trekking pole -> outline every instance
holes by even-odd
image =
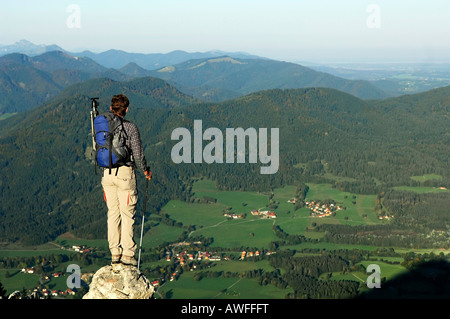
[[[92,142],[93,148],[95,151],[95,137],[94,124],[94,120],[98,114],[97,108],[99,104],[97,100],[98,99],[100,99],[97,97],[95,98],[91,98],[91,105],[92,109],[90,113],[91,124],[91,128]]]
[[[148,183],[149,181],[150,180],[146,179],[146,187],[145,192],[144,207],[142,217],[141,233],[140,237],[139,252],[137,269],[139,270],[141,254],[142,243],[144,224],[145,213],[146,209],[147,197]]]
[[[97,117],[98,113],[97,106],[98,108],[99,103],[97,100],[100,98],[96,97],[95,98],[91,98],[91,105],[92,109],[90,113],[91,128],[92,142],[92,146],[91,157],[94,161],[95,164],[95,157],[96,145],[95,138],[94,119]],[[96,175],[97,173],[96,166],[94,166],[95,170]]]

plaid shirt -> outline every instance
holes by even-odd
[[[126,164],[131,167],[134,163],[136,167],[144,172],[148,169],[146,159],[144,154],[141,140],[139,131],[136,125],[126,120],[123,121],[124,129],[128,137],[126,143],[127,147],[131,150],[132,154],[132,161]]]

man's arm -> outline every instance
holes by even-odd
[[[130,122],[124,122],[125,128],[127,132],[128,136],[128,145],[132,152],[135,165],[140,170],[141,170],[148,179],[151,179],[151,172],[147,164],[143,149],[139,131],[136,125]]]

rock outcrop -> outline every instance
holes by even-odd
[[[95,273],[89,286],[89,292],[83,296],[83,299],[150,299],[154,293],[154,289],[150,282],[136,267],[118,264],[113,266],[109,265],[101,268]]]

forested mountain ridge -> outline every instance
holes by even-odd
[[[26,55],[31,56],[42,54],[46,52],[53,51],[63,51],[63,49],[55,44],[49,45],[41,44],[37,45],[27,40],[23,39],[21,40],[9,45],[0,45],[0,55],[4,55],[12,53],[21,53]]]
[[[166,82],[156,78],[148,77],[146,78],[139,78],[122,82],[113,80],[108,78],[97,78],[85,81],[81,83],[75,84],[64,89],[48,104],[24,112],[5,121],[0,121],[0,134],[4,134],[10,129],[22,130],[22,121],[29,121],[31,124],[34,120],[33,114],[45,112],[49,110],[49,105],[53,105],[78,98],[83,98],[98,97],[100,105],[99,109],[108,110],[111,97],[119,92],[125,94],[130,98],[131,104],[131,108],[165,108],[184,107],[200,101],[182,93]],[[84,116],[89,113],[91,107],[90,102],[79,103],[78,116]]]
[[[158,212],[165,203],[174,198],[183,200],[190,197],[188,186],[192,176],[205,176],[217,181],[219,188],[241,190],[269,190],[276,187],[310,181],[331,181],[341,188],[358,193],[378,194],[396,186],[411,183],[411,176],[432,173],[442,175],[440,185],[449,187],[449,164],[442,154],[448,154],[448,132],[445,111],[448,106],[449,87],[413,96],[390,99],[386,102],[366,101],[336,90],[324,88],[266,90],[221,103],[202,103],[182,94],[162,80],[150,78],[143,78],[125,82],[99,79],[71,86],[48,104],[9,118],[0,127],[0,158],[1,168],[0,193],[3,199],[0,208],[0,237],[6,241],[20,241],[24,243],[43,243],[66,231],[88,238],[102,237],[105,232],[105,209],[101,194],[100,177],[96,175],[89,155],[91,146],[89,117],[90,105],[89,97],[101,97],[100,111],[107,111],[110,95],[123,92],[129,95],[132,106],[127,118],[137,124],[140,129],[146,155],[154,173],[148,205],[150,211]],[[170,154],[174,143],[170,136],[174,128],[183,127],[191,130],[195,119],[203,120],[203,128],[216,127],[224,132],[226,128],[280,128],[280,169],[275,175],[259,175],[259,164],[173,164]],[[424,128],[416,125],[420,119],[424,125],[428,121],[434,125],[429,134],[421,134]],[[445,108],[425,113],[427,100]],[[351,178],[352,182],[326,179],[325,174]],[[408,136],[415,136],[412,143]]]
[[[120,50],[111,49],[100,53],[94,53],[89,51],[85,51],[78,53],[71,53],[71,55],[83,56],[87,57],[108,68],[122,68],[130,63],[134,63],[147,70],[154,70],[169,65],[181,63],[192,59],[211,58],[223,55],[228,55],[239,58],[262,58],[260,57],[245,53],[237,52],[210,51],[204,52],[186,52],[181,50],[177,50],[166,53],[131,53]]]
[[[324,73],[293,63],[263,59],[241,59],[224,56],[215,58],[191,60],[175,65],[169,66],[150,72],[152,76],[159,77],[175,85],[182,91],[200,98],[208,99],[212,101],[222,101],[231,97],[230,93],[222,96],[211,89],[231,91],[236,95],[244,95],[254,92],[269,89],[282,88],[280,89],[311,87],[327,87],[337,89],[364,99],[377,99],[388,97],[382,90],[365,81],[348,80]]]
[[[378,99],[388,97],[385,93],[366,81],[360,81],[348,80],[317,71],[295,64],[259,58],[246,58],[218,57],[187,61],[155,70],[147,70],[133,61],[119,69],[108,68],[85,56],[75,56],[63,51],[51,51],[35,56],[29,56],[19,53],[13,53],[0,56],[0,114],[20,112],[32,108],[49,100],[54,97],[65,88],[73,84],[83,82],[90,79],[104,77],[119,81],[129,80],[133,78],[153,76],[168,81],[181,91],[204,101],[220,101],[231,99],[257,91],[276,88],[329,87],[341,90],[362,98]]]
[[[73,84],[82,82],[92,78],[97,78],[106,77],[117,80],[125,80],[130,78],[116,70],[106,68],[87,58],[81,57],[73,57],[66,53],[59,51],[51,51],[38,56],[30,57],[26,55],[18,53],[14,53],[6,55],[0,57],[0,114],[19,112],[32,108],[48,101],[61,92],[61,90]]]

